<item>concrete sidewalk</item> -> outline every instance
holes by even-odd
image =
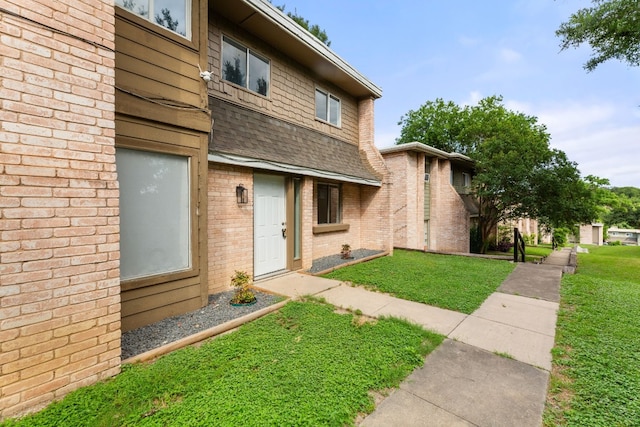
[[[563,269],[569,263],[570,249],[566,248],[550,255],[543,264],[519,264],[498,289],[471,316],[399,299],[387,295],[345,285],[337,281],[294,273],[259,282],[256,286],[269,291],[293,297],[309,294],[325,298],[331,304],[345,308],[358,309],[369,316],[391,315],[404,318],[448,337],[435,351],[426,358],[424,366],[416,370],[362,422],[362,426],[387,426],[391,425],[414,426],[434,425],[495,426],[540,426],[551,365],[551,350],[554,344],[556,317],[559,300],[559,287]]]

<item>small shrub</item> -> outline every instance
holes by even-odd
[[[236,271],[231,280],[231,285],[236,288],[235,293],[231,300],[231,304],[245,304],[250,303],[256,300],[255,294],[253,292],[250,288],[252,281],[250,276],[246,272],[242,271]]]

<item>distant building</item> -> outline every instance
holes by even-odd
[[[584,244],[582,245],[590,244],[599,246],[603,245],[603,223],[594,223],[592,224],[584,224],[580,226],[579,240],[579,244]]]
[[[466,253],[470,251],[470,231],[473,221],[478,217],[478,204],[470,193],[470,187],[473,174],[473,162],[469,157],[456,153],[449,153],[418,142],[413,142],[379,150],[391,174],[392,190],[391,202],[394,219],[393,242],[395,247],[403,248]]]
[[[608,242],[612,242],[619,241],[623,245],[640,245],[640,230],[636,229],[620,229],[616,227],[613,227],[608,230]]]

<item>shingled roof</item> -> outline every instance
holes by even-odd
[[[209,153],[220,159],[227,155],[258,160],[267,163],[272,162],[277,164],[294,166],[291,171],[303,174],[305,169],[328,172],[328,176],[338,180],[354,181],[350,178],[374,185],[380,185],[380,179],[360,153],[358,146],[337,139],[313,130],[274,118],[211,96],[208,103],[214,118],[214,123],[209,146]]]

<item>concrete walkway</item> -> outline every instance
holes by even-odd
[[[553,346],[559,298],[559,287],[563,268],[569,264],[571,249],[565,248],[552,254],[541,264],[519,264],[495,292],[471,315],[441,309],[345,285],[338,281],[293,273],[256,283],[256,287],[294,298],[304,295],[313,295],[324,298],[331,304],[345,308],[358,309],[369,316],[391,315],[407,319],[448,337],[444,342],[426,358],[424,366],[416,370],[362,422],[361,426],[388,426],[392,425],[413,426],[540,426],[551,365],[551,350]]]

